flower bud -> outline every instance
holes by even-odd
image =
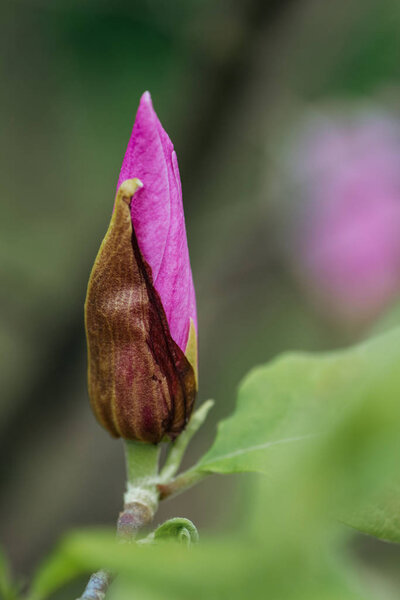
[[[184,429],[192,410],[197,388],[197,324],[194,289],[187,245],[179,174],[175,152],[153,109],[149,93],[142,97],[122,167],[114,209],[110,224],[95,261],[89,281],[85,309],[85,316],[88,350],[88,383],[90,400],[97,419],[113,436],[158,444],[166,436],[173,439]]]

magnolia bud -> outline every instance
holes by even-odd
[[[158,120],[151,104],[150,96],[147,92],[142,98],[121,172],[122,182],[118,190],[111,222],[94,264],[89,282],[85,307],[85,316],[88,350],[88,380],[91,403],[97,419],[113,436],[158,444],[165,436],[173,439],[184,429],[192,410],[197,388],[197,327],[194,290],[187,247],[178,168],[172,145]]]

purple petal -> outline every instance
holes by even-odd
[[[179,172],[176,156],[172,143],[163,128],[153,108],[149,92],[145,92],[141,98],[135,121],[122,166],[118,182],[118,189],[123,181],[136,177],[143,183],[143,188],[136,192],[131,205],[132,222],[141,252],[152,270],[154,285],[160,296],[166,315],[172,337],[181,349],[185,351],[189,335],[190,319],[193,320],[197,332],[197,324],[195,295],[188,251]]]

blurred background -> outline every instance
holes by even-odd
[[[197,293],[200,339],[200,401],[212,397],[217,401],[207,426],[194,442],[185,464],[191,464],[212,441],[217,420],[232,412],[238,383],[250,368],[288,349],[323,350],[347,345],[396,320],[400,280],[400,123],[398,111],[400,67],[400,4],[395,0],[218,0],[86,0],[3,0],[0,7],[1,85],[0,181],[2,205],[0,227],[1,312],[0,317],[1,386],[0,417],[0,536],[18,572],[28,575],[65,530],[81,525],[113,524],[121,507],[124,482],[123,446],[103,431],[92,416],[87,398],[83,306],[89,272],[108,223],[121,164],[142,92],[150,89],[156,111],[174,143],[180,166],[190,252]],[[240,514],[241,494],[236,478],[215,479],[161,507],[158,520],[178,514],[194,520],[201,531],[232,529]],[[397,548],[355,536],[354,551],[368,568],[386,571],[400,557]]]

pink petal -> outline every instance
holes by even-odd
[[[132,222],[141,252],[152,270],[154,285],[160,296],[166,314],[172,338],[185,352],[189,331],[191,318],[197,330],[196,302],[188,249],[182,200],[182,193],[178,165],[172,142],[162,127],[153,108],[149,92],[145,92],[141,98],[135,121],[122,166],[118,182],[118,188],[124,180],[136,177],[142,181],[144,187],[136,193],[133,199],[131,209]]]

